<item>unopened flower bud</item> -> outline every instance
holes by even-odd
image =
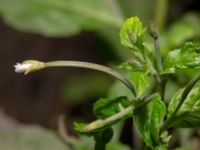
[[[20,73],[28,74],[28,73],[36,71],[41,69],[45,67],[45,63],[43,62],[42,62],[35,60],[27,60],[21,63],[17,63],[14,67],[15,67],[15,72]]]

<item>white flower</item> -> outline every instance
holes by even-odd
[[[14,66],[15,68],[15,72],[18,73],[22,73],[27,71],[32,65],[33,64],[28,64],[18,63]]]
[[[24,73],[25,75],[31,72],[33,72],[44,68],[45,67],[45,63],[40,61],[34,60],[26,60],[21,63],[17,63],[14,67],[15,67],[15,72],[20,73]]]

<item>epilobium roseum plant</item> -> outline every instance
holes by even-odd
[[[165,103],[166,84],[171,74],[175,74],[177,69],[200,68],[200,47],[190,42],[183,43],[183,45],[176,49],[170,51],[163,60],[160,54],[160,49],[158,32],[152,23],[150,24],[148,29],[144,29],[140,21],[137,17],[133,17],[126,20],[121,29],[120,34],[121,43],[132,52],[132,58],[126,62],[122,63],[119,67],[127,70],[130,76],[130,80],[118,72],[108,67],[92,63],[72,61],[62,61],[42,62],[33,60],[29,60],[15,66],[17,72],[24,72],[25,74],[45,68],[52,67],[78,67],[92,69],[104,72],[114,77],[119,80],[130,89],[133,95],[133,98],[129,98],[125,95],[112,100],[105,98],[100,99],[94,104],[93,111],[97,118],[97,120],[88,124],[82,123],[74,123],[74,129],[80,134],[94,137],[95,143],[95,150],[106,150],[106,144],[111,140],[113,133],[112,126],[133,116],[139,135],[146,145],[146,149],[157,150],[167,150],[171,136],[167,130],[171,128],[189,128],[200,127],[200,73],[197,73],[185,87],[177,91],[168,104]],[[155,80],[157,88],[147,90],[152,82],[149,80]],[[153,47],[146,39],[147,35],[150,35],[153,39]]]

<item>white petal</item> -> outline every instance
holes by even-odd
[[[14,66],[15,68],[15,72],[19,73],[23,73],[24,72],[31,67],[32,64],[22,64],[18,63]]]

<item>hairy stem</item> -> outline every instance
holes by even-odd
[[[160,134],[161,133],[167,129],[167,128],[171,127],[172,123],[173,125],[175,115],[176,115],[179,110],[187,97],[189,93],[194,86],[200,79],[200,71],[196,76],[192,78],[192,79],[187,85],[182,94],[180,101],[174,111],[170,117],[170,118],[167,119],[163,125],[160,130]]]
[[[47,62],[45,63],[45,67],[72,67],[85,68],[89,69],[96,70],[106,73],[114,77],[119,80],[131,90],[134,96],[136,96],[136,92],[135,88],[130,81],[123,76],[123,75],[116,71],[108,67],[101,65],[92,63],[77,61],[54,61],[50,62]]]

